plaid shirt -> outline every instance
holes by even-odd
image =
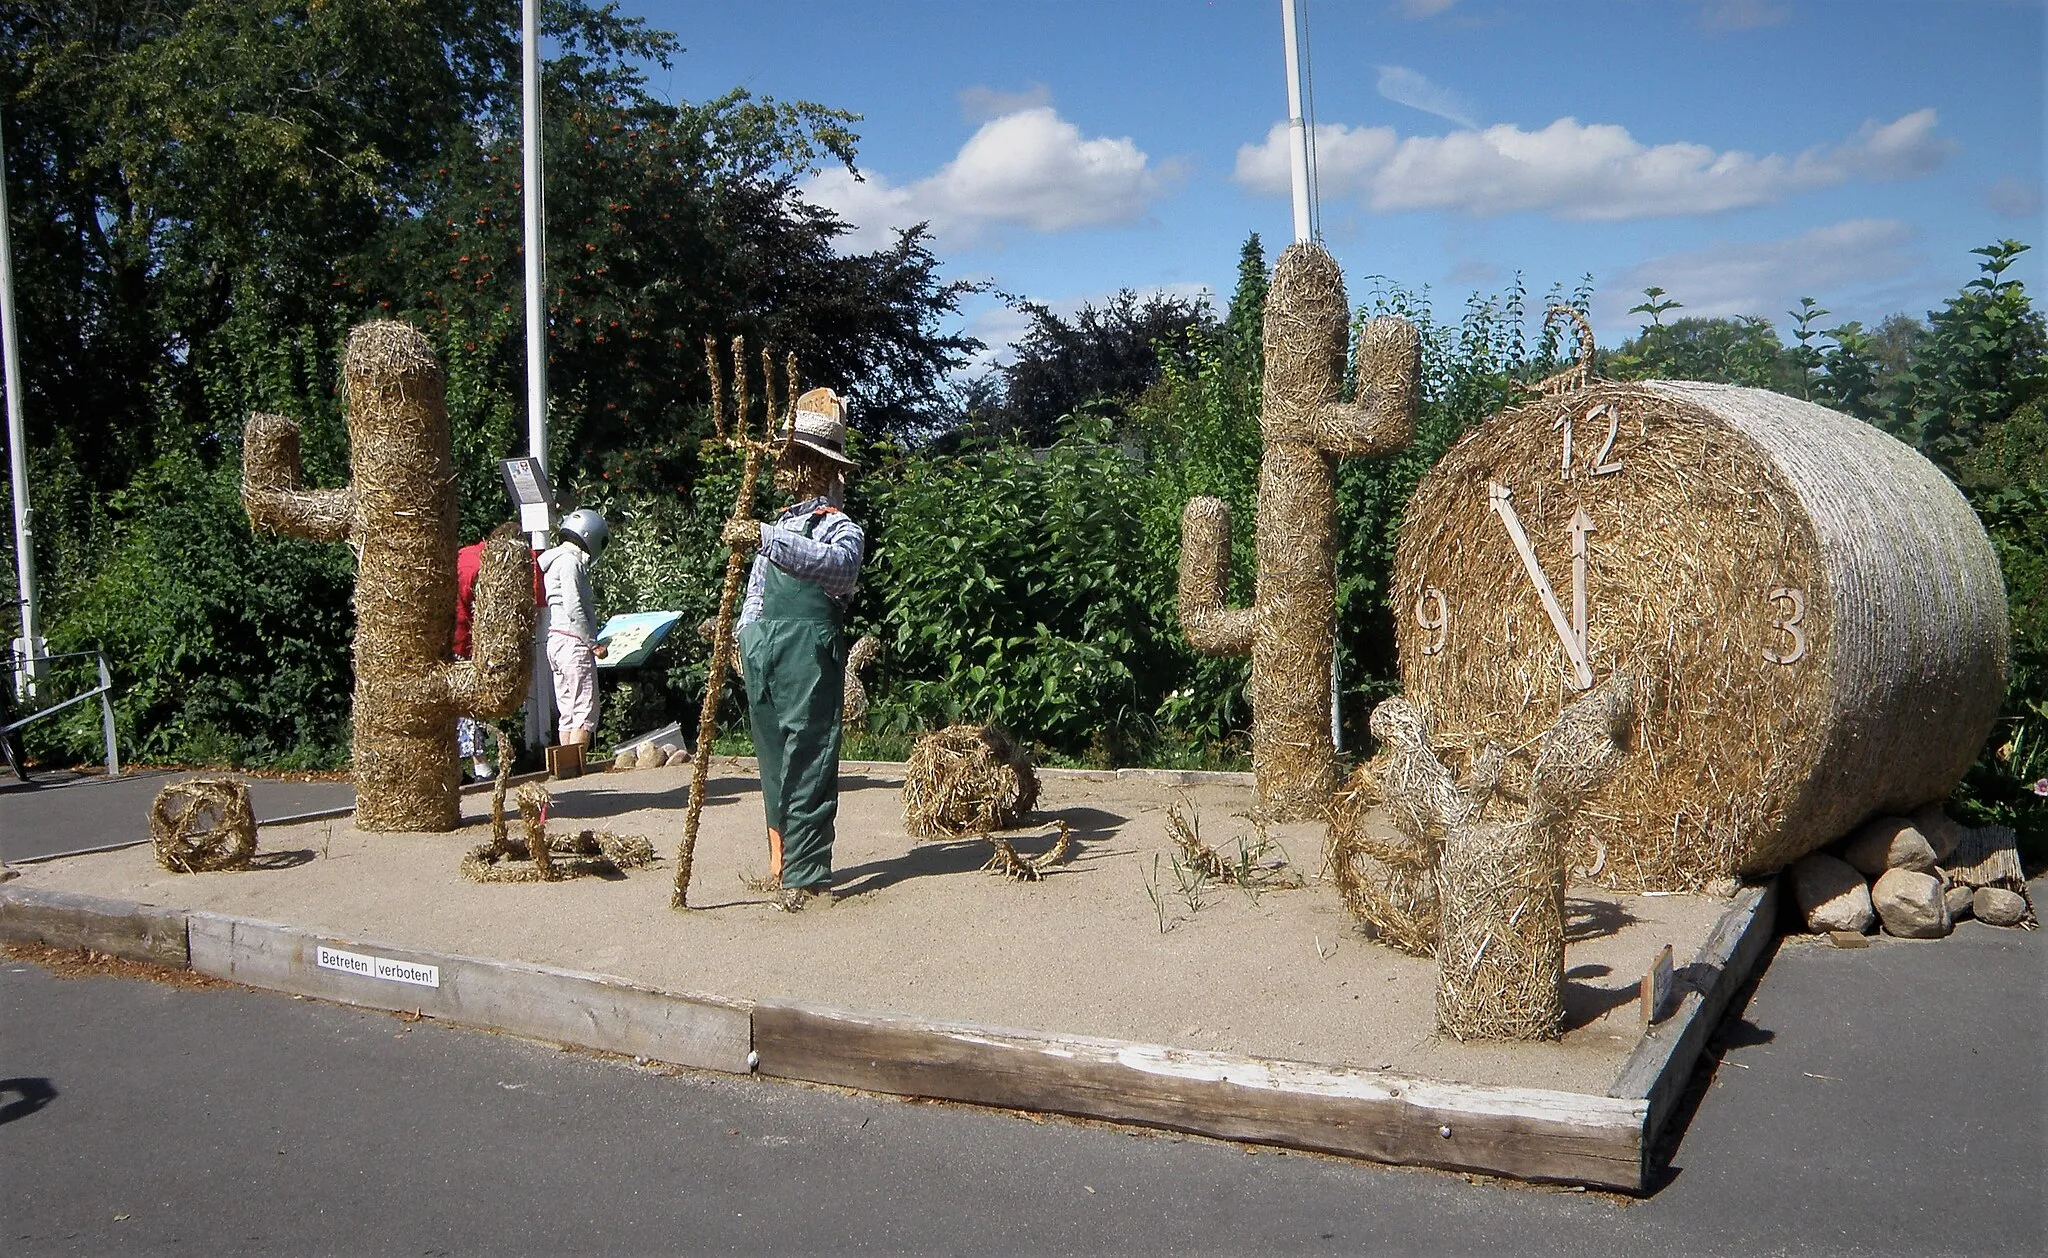
[[[770,562],[787,574],[819,585],[843,609],[853,597],[864,557],[865,541],[863,529],[843,512],[834,511],[821,519],[808,539],[801,534],[802,525],[811,514],[830,505],[824,497],[818,497],[785,509],[774,523],[762,523],[760,549],[752,564],[745,599],[737,625],[744,626],[761,617],[768,566]]]

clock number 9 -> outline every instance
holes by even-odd
[[[1624,465],[1620,460],[1609,461],[1619,431],[1619,413],[1612,403],[1602,403],[1591,409],[1584,418],[1588,424],[1604,416],[1607,420],[1607,428],[1603,444],[1588,464],[1588,474],[1596,477],[1621,471]],[[1572,413],[1566,410],[1553,424],[1553,428],[1562,430],[1560,466],[1560,480],[1573,480],[1574,424]]]
[[[1432,656],[1442,652],[1446,643],[1447,607],[1443,592],[1436,586],[1426,586],[1421,589],[1414,606],[1414,614],[1419,628],[1435,633],[1434,641],[1422,646],[1422,655]],[[1434,616],[1428,610],[1433,602]]]
[[[1802,591],[1788,587],[1775,587],[1768,591],[1767,600],[1774,604],[1784,602],[1790,605],[1789,615],[1780,614],[1774,622],[1773,628],[1788,635],[1791,640],[1791,650],[1780,653],[1767,649],[1762,653],[1768,661],[1782,665],[1790,665],[1805,657],[1808,647],[1808,638],[1800,626],[1805,610],[1805,599]]]

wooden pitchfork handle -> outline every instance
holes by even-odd
[[[687,896],[716,730],[716,721],[734,645],[734,616],[742,579],[747,567],[747,548],[735,545],[727,560],[714,636],[710,672],[701,713],[684,834],[677,858],[671,909],[687,909]],[[744,364],[740,339],[734,338],[735,386],[740,410],[733,442],[747,449],[742,477],[731,521],[752,519],[752,507],[762,459],[776,452],[772,443],[746,439]],[[713,345],[706,337],[707,355],[711,359],[714,399],[720,389]],[[795,393],[796,371],[793,355],[788,367],[790,395]],[[772,430],[776,408],[771,398],[767,406],[766,424]],[[772,391],[773,372],[765,372],[764,387]]]

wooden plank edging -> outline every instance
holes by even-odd
[[[1698,951],[1684,978],[1687,988],[1676,1010],[1662,1022],[1647,1029],[1619,1070],[1609,1092],[1610,1097],[1642,1100],[1647,1104],[1644,1150],[1652,1149],[1685,1089],[1696,1061],[1735,993],[1747,982],[1775,934],[1783,881],[1775,877],[1763,884],[1741,889]]]
[[[402,947],[252,919],[196,911],[187,915],[191,969],[230,981],[371,1008],[418,1012],[446,1022],[692,1067],[744,1074],[750,1070],[751,1016],[748,1004],[710,996],[666,992],[611,976]],[[360,972],[373,962],[392,976]]]
[[[754,1040],[761,1074],[872,1091],[1098,1118],[1376,1160],[1637,1190],[1644,1185],[1643,1131],[1648,1102],[1535,1089],[1445,1083],[1385,1072],[859,1012],[785,1001],[762,1001],[754,1007]]]
[[[186,911],[62,891],[0,885],[0,939],[67,949],[89,949],[130,960],[186,968],[189,962]]]

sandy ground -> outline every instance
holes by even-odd
[[[1059,779],[1044,782],[1037,827],[1014,834],[1020,852],[1043,851],[1063,818],[1076,831],[1074,858],[1038,884],[1013,883],[981,871],[990,849],[982,840],[916,844],[902,833],[898,779],[885,770],[850,768],[843,791],[835,860],[839,898],[833,907],[786,915],[742,883],[767,863],[760,801],[751,775],[719,761],[706,798],[688,914],[670,910],[671,859],[614,880],[478,885],[458,873],[462,852],[487,838],[488,795],[464,799],[468,829],[445,835],[374,835],[353,830],[346,819],[264,829],[258,870],[178,876],[160,869],[147,846],[24,867],[23,884],[286,922],[349,937],[617,975],[661,988],[753,999],[779,997],[1021,1028],[1391,1069],[1441,1079],[1603,1093],[1638,1034],[1635,984],[1666,942],[1683,966],[1726,906],[1723,901],[1680,896],[1637,897],[1575,887],[1568,901],[1568,1031],[1560,1044],[1462,1045],[1433,1035],[1434,962],[1406,957],[1354,933],[1333,889],[1317,876],[1323,828],[1306,824],[1273,830],[1308,885],[1251,896],[1231,885],[1185,894],[1175,876],[1164,811],[1175,802],[1197,815],[1204,840],[1229,853],[1249,831],[1245,788]],[[552,783],[557,828],[595,826],[644,835],[671,858],[681,835],[689,769],[680,766]]]

